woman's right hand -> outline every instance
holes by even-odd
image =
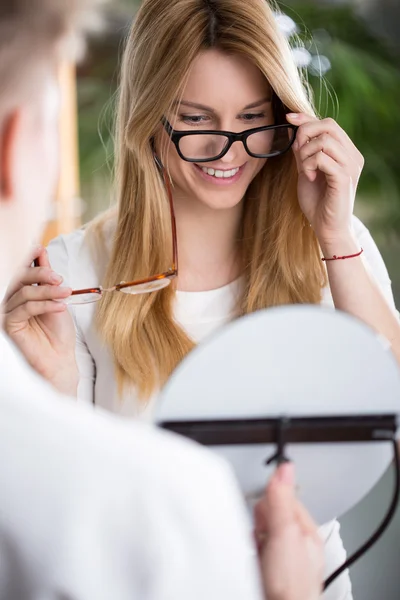
[[[4,315],[4,327],[6,332],[34,369],[62,393],[76,396],[78,380],[78,371],[75,358],[75,327],[65,304],[54,300],[64,300],[71,295],[72,289],[61,286],[62,277],[53,272],[45,249],[40,247],[32,254],[32,263],[35,259],[39,266],[26,268],[8,289],[2,308]]]

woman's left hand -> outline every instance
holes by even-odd
[[[320,120],[302,113],[290,113],[287,117],[288,122],[299,127],[293,149],[298,169],[298,198],[300,206],[305,216],[314,230],[320,243],[342,238],[351,231],[351,222],[357,186],[364,164],[364,158],[345,132],[333,119],[328,118]]]

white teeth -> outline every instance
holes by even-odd
[[[225,171],[212,169],[213,168],[202,167],[203,172],[211,176],[213,176],[217,178],[229,178],[234,176],[239,170],[239,168],[234,169]]]

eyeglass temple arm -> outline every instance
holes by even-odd
[[[177,235],[176,222],[171,184],[169,175],[164,167],[163,170],[163,175],[167,191],[170,208],[171,220],[172,235],[173,249],[173,269],[177,275],[178,272],[178,263],[177,240]]]

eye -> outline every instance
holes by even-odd
[[[203,115],[180,115],[179,117],[179,121],[190,125],[197,125],[201,124],[205,122],[210,119],[207,116]]]
[[[246,113],[240,116],[245,121],[250,122],[258,120],[264,119],[266,116],[264,112],[260,113]]]

